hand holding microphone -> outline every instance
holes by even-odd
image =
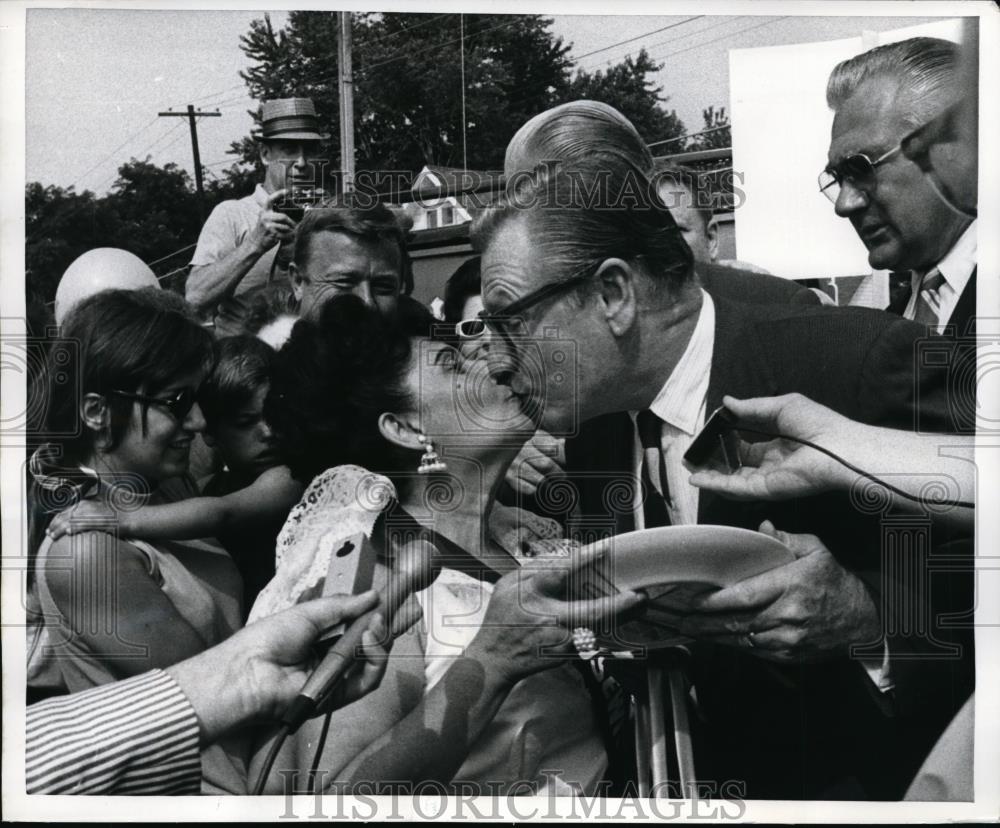
[[[394,567],[389,570],[387,583],[381,593],[378,606],[354,620],[323,658],[298,695],[280,719],[292,734],[308,719],[324,711],[343,680],[353,666],[362,645],[362,635],[369,629],[376,614],[382,615],[393,638],[414,623],[417,615],[399,611],[411,595],[428,587],[436,575],[434,562],[436,553],[434,546],[427,540],[415,540],[407,544],[400,550]]]

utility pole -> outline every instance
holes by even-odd
[[[467,159],[466,132],[467,121],[466,114],[465,79],[464,58],[464,14],[460,14],[460,57],[461,102],[462,130],[462,139],[463,171],[468,169]]]
[[[339,53],[338,66],[341,164],[342,181],[341,190],[343,194],[353,191],[355,171],[354,124],[352,62],[352,33],[351,12],[339,12],[338,41]]]
[[[191,135],[196,185],[200,217],[203,224],[205,218],[204,211],[204,196],[203,181],[196,127],[196,117],[221,117],[221,113],[217,110],[213,112],[196,111],[193,106],[188,104],[186,112],[177,112],[171,111],[157,113],[161,117],[188,117]]]

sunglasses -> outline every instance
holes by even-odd
[[[902,148],[901,144],[894,147],[873,161],[864,153],[857,153],[849,156],[823,170],[818,177],[819,190],[832,202],[837,203],[844,182],[866,193],[870,192],[876,182],[876,168],[889,160],[900,152]]]
[[[128,399],[148,405],[157,405],[167,409],[171,416],[179,422],[183,422],[197,401],[197,390],[186,388],[179,391],[171,398],[161,398],[135,393],[118,390],[113,390],[112,393],[124,399]]]

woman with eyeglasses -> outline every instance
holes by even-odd
[[[249,621],[272,614],[319,591],[336,555],[370,540],[378,562],[390,567],[395,538],[424,537],[436,552],[440,575],[416,597],[423,611],[422,622],[395,641],[383,685],[368,696],[333,713],[328,723],[308,721],[279,753],[265,793],[287,791],[289,769],[299,770],[295,790],[361,787],[374,794],[381,783],[468,782],[497,793],[593,791],[608,763],[592,690],[601,694],[591,674],[566,661],[573,652],[565,611],[577,618],[592,617],[593,601],[567,602],[566,583],[578,554],[555,523],[494,503],[505,469],[534,428],[511,392],[492,378],[481,360],[463,360],[452,336],[440,335],[428,310],[413,300],[401,296],[396,317],[387,319],[351,295],[328,301],[317,324],[300,321],[280,353],[265,411],[290,469],[308,488],[281,531],[276,578],[259,595]],[[626,591],[601,604],[604,617],[637,605],[642,597]],[[257,779],[266,750],[262,746],[250,768]],[[544,584],[559,581],[551,596]]]
[[[50,353],[46,442],[31,456],[30,533],[28,678],[29,698],[82,690],[174,664],[221,642],[241,625],[241,578],[231,558],[220,548],[201,542],[151,544],[122,536],[106,521],[87,531],[53,540],[43,533],[52,516],[84,499],[103,500],[115,511],[166,500],[195,492],[185,485],[192,439],[205,427],[196,394],[212,363],[212,336],[197,322],[182,299],[168,292],[109,290],[82,301],[68,316]]]

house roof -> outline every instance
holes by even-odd
[[[415,197],[430,198],[451,195],[457,196],[462,193],[492,191],[499,190],[503,185],[503,172],[474,170],[433,165],[426,165],[415,178],[410,190]]]

